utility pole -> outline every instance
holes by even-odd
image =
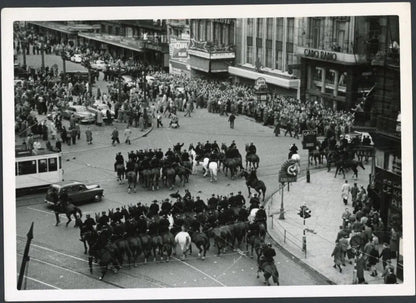
[[[65,82],[66,78],[66,63],[65,52],[63,51],[62,50],[61,55],[63,62],[63,82]]]
[[[45,69],[45,65],[44,50],[44,42],[42,37],[41,39],[41,50],[42,66],[42,71],[46,70]]]
[[[284,214],[284,204],[283,200],[284,196],[284,182],[282,182],[281,185],[281,202],[279,218],[281,220],[285,219]]]
[[[24,274],[26,266],[26,263],[30,260],[29,253],[29,252],[31,241],[33,238],[33,232],[34,222],[32,222],[29,232],[27,234],[27,240],[23,256],[19,275],[17,285],[17,289],[20,290],[21,290]]]
[[[118,63],[118,77],[119,87],[118,92],[119,90],[118,97],[119,104],[121,104],[121,89],[122,91],[121,86],[121,69],[120,60]]]

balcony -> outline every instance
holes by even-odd
[[[235,59],[235,46],[230,44],[228,45],[216,45],[211,42],[203,41],[197,41],[192,39],[190,43],[189,50],[189,54],[191,55],[208,59]]]
[[[113,35],[104,34],[80,33],[79,36],[85,38],[105,43],[114,45],[119,47],[126,48],[136,51],[142,51],[146,49],[153,50],[165,53],[169,51],[168,43],[164,42],[167,39],[166,36],[159,36],[155,37],[151,36],[133,37],[128,37]]]

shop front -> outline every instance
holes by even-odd
[[[228,74],[228,67],[232,64],[235,57],[235,53],[233,51],[225,52],[210,50],[203,50],[189,49],[190,61],[190,68],[195,71],[203,72],[205,75],[203,76],[217,76],[223,74]]]
[[[348,110],[355,107],[357,101],[363,93],[367,91],[374,85],[369,76],[371,76],[371,68],[366,62],[365,56],[361,56],[357,54],[351,54],[298,47],[296,53],[300,58],[301,83],[300,92],[301,100],[315,100],[323,102],[327,106],[340,110]]]

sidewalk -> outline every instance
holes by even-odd
[[[339,228],[342,223],[342,214],[347,206],[352,213],[351,197],[346,207],[341,199],[341,187],[345,181],[341,175],[334,179],[334,167],[329,173],[324,169],[311,174],[311,182],[307,183],[305,178],[300,178],[296,183],[291,183],[289,192],[285,186],[283,196],[285,219],[280,220],[279,216],[281,201],[281,191],[270,197],[265,206],[269,214],[268,223],[268,231],[270,236],[285,250],[314,270],[318,272],[335,284],[352,284],[353,278],[353,266],[346,261],[346,266],[342,268],[342,273],[333,268],[333,260],[332,253]],[[366,170],[359,169],[359,180],[352,179],[352,172],[346,173],[346,179],[352,185],[356,182],[358,186],[363,185],[366,189],[368,182],[368,175],[370,171],[370,165],[366,165]],[[382,271],[383,273],[381,261],[377,264],[378,277],[371,277],[368,271],[364,273],[366,282],[370,284],[383,284]],[[298,214],[299,207],[305,203],[311,211],[311,217],[306,220],[305,227],[302,219]],[[316,233],[306,232],[307,252],[302,251],[303,228],[308,228]],[[396,268],[396,260],[393,260],[393,264]]]

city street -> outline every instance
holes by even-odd
[[[16,246],[11,249],[16,255],[16,270],[20,279],[21,264],[26,264],[21,290],[124,289],[203,287],[236,287],[269,285],[266,276],[274,276],[276,266],[281,286],[376,284],[404,284],[403,239],[401,121],[400,90],[400,53],[398,16],[361,16],[344,16],[213,19],[175,19],[83,21],[27,21],[14,23],[15,84],[14,88],[16,205]],[[185,236],[181,229],[197,235],[199,222],[211,242],[205,258],[201,258],[195,243],[185,259],[178,244],[169,262],[151,254],[147,261],[140,246],[146,243],[144,236],[149,235],[154,248],[159,235],[164,245],[169,245],[168,224],[173,236]],[[179,180],[188,170],[192,157],[205,160],[211,173],[219,163],[218,177],[204,176],[202,162],[195,165],[186,183]],[[64,184],[62,189],[48,191],[47,201],[58,201],[53,209],[45,203],[46,190],[38,188],[58,181],[78,181],[85,185]],[[125,257],[118,272],[111,265],[102,281],[100,262],[115,262],[121,256]],[[89,252],[96,257],[90,273],[87,250],[81,240],[89,237],[92,248]],[[67,216],[74,211],[82,216],[81,229],[72,221],[66,226]],[[254,256],[245,243],[228,243],[240,237],[254,239]],[[116,166],[119,174],[139,181],[132,191],[127,179],[119,180],[115,171]],[[254,173],[245,160],[247,155],[260,160]],[[29,254],[26,246],[29,229],[33,221],[34,229]],[[92,192],[93,202],[78,204],[76,200]],[[138,260],[131,260],[125,252],[137,246]],[[155,181],[159,170],[164,172],[158,186],[146,185]],[[83,72],[62,78],[63,63],[67,72]],[[96,80],[85,73],[101,69]],[[226,175],[224,167],[237,170],[235,176]],[[227,247],[217,256],[218,241]],[[257,202],[255,188],[264,192]],[[58,226],[54,211],[62,212]],[[194,147],[192,156],[181,152]],[[220,197],[213,207],[211,196]],[[61,59],[60,52],[73,61]],[[31,52],[23,57],[22,50]]]
[[[99,269],[95,268],[94,275],[89,275],[87,258],[83,253],[83,245],[79,240],[79,230],[73,228],[73,221],[67,229],[63,223],[56,227],[54,213],[43,204],[44,195],[41,193],[17,197],[17,229],[18,267],[19,267],[25,242],[25,236],[31,221],[35,221],[35,233],[31,251],[31,262],[28,274],[28,289],[58,288],[62,289],[93,288],[103,287],[108,288],[216,286],[256,286],[263,285],[263,278],[256,279],[256,261],[247,256],[244,245],[236,252],[228,251],[225,256],[215,257],[213,244],[205,261],[198,259],[195,251],[185,263],[176,258],[169,263],[155,262],[143,263],[143,256],[139,258],[139,266],[130,270],[123,268],[118,274],[108,273],[103,282],[97,280]],[[122,132],[127,124],[113,123],[120,130],[121,145],[111,146],[111,126],[100,127],[93,125],[93,145],[87,145],[84,132],[87,126],[81,125],[81,140],[72,146],[63,145],[63,167],[65,180],[76,180],[93,184],[99,184],[105,190],[102,202],[87,204],[81,207],[83,214],[92,214],[137,202],[148,204],[155,199],[159,200],[164,199],[177,190],[183,195],[185,188],[177,186],[172,192],[163,186],[157,191],[148,191],[139,186],[136,193],[127,194],[127,183],[119,186],[113,168],[115,154],[120,151],[126,158],[128,151],[151,148],[162,148],[163,152],[178,142],[183,143],[185,149],[192,143],[212,141],[229,145],[234,139],[240,151],[244,155],[245,144],[253,142],[257,147],[257,152],[260,157],[259,178],[264,181],[267,187],[266,197],[277,189],[277,177],[282,163],[286,160],[289,147],[293,142],[300,146],[300,141],[287,137],[275,137],[271,129],[242,116],[237,117],[235,129],[230,129],[227,117],[209,113],[204,109],[199,109],[189,118],[179,114],[181,128],[177,129],[167,128],[168,120],[164,121],[164,128],[154,128],[142,132],[137,128],[133,128],[132,145],[124,145]],[[208,178],[202,177],[202,168],[199,167],[198,174],[190,176],[190,182],[186,186],[193,196],[199,196],[206,201],[212,194],[227,195],[241,191],[245,196],[248,204],[247,190],[244,179],[239,177],[233,180],[220,172],[217,183],[210,183]],[[313,274],[286,254],[279,251],[276,260],[280,275],[281,285],[319,285],[328,283],[325,279]],[[47,56],[45,61],[49,64],[61,60],[56,56]],[[302,167],[306,168],[306,152],[300,151]],[[28,64],[36,62],[36,56],[28,56],[27,60]],[[104,87],[106,82],[100,81],[96,84]],[[61,221],[65,222],[66,217],[62,215]]]

